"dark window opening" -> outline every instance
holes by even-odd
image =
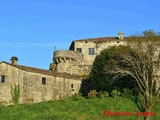
[[[94,49],[95,48],[89,48],[89,55],[94,55],[95,54]]]
[[[42,84],[45,85],[46,85],[46,78],[42,78]]]
[[[71,88],[73,88],[73,84],[71,84]]]
[[[5,76],[3,74],[1,77],[1,81],[0,82],[3,83],[5,82]]]
[[[76,52],[82,53],[82,48],[76,48]]]

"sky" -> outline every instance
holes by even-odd
[[[40,68],[45,69],[49,69],[49,65],[52,61],[53,57],[54,46],[56,46],[56,50],[68,50],[70,45],[73,40],[88,38],[104,37],[109,36],[117,36],[120,31],[124,32],[125,36],[151,29],[155,31],[160,31],[160,0],[0,0],[0,61],[5,61],[10,63],[10,58],[13,56],[17,56],[19,60],[18,64]]]

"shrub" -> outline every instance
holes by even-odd
[[[117,98],[117,96],[120,96],[120,91],[119,91],[115,89],[115,90],[112,91],[111,94],[114,98]]]
[[[98,97],[103,98],[105,98],[109,96],[109,93],[105,91],[101,91],[98,93]]]
[[[128,98],[132,96],[132,91],[126,88],[124,88],[121,94],[121,96],[126,97]]]
[[[88,98],[95,98],[99,95],[98,94],[96,90],[90,90],[90,92],[88,94]]]

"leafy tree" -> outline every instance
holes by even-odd
[[[146,30],[145,32],[144,30],[142,36],[147,36],[145,37],[152,36],[160,36],[160,32],[156,32],[153,30]]]
[[[89,77],[89,85],[90,89],[94,90],[94,89],[98,91],[98,92],[101,91],[106,90],[106,76],[103,70],[104,67],[106,63],[106,61],[108,58],[108,57],[105,50],[101,52],[102,53],[98,55],[95,60],[93,66],[91,73]]]
[[[137,84],[130,76],[126,76],[115,81],[110,80],[112,79],[112,75],[111,75],[105,71],[106,65],[108,69],[111,70],[114,65],[114,60],[118,61],[120,59],[117,56],[120,54],[124,54],[126,51],[126,46],[118,46],[120,47],[112,46],[114,47],[110,47],[104,50],[97,56],[93,65],[93,66],[89,79],[89,83],[90,89],[94,90],[94,89],[98,91],[96,92],[102,91],[106,91],[111,95],[112,90],[117,89],[119,91],[123,92],[124,87],[125,88],[132,89],[132,90],[136,88]],[[129,50],[129,47],[128,48]]]
[[[113,83],[119,82],[124,79],[129,78],[128,81],[132,80],[130,78],[136,82],[144,98],[144,111],[148,112],[152,110],[152,108],[156,102],[160,93],[160,77],[159,79],[160,73],[160,38],[158,33],[154,33],[153,31],[144,31],[142,35],[140,36],[132,36],[127,38],[127,46],[117,46],[110,47],[101,52],[101,54],[97,56],[94,63],[89,82],[91,87],[91,89],[95,89],[98,91],[103,90],[107,90],[113,89],[112,87]],[[149,120],[149,116],[148,116],[144,118],[148,120]],[[107,87],[110,86],[111,84],[111,88]]]

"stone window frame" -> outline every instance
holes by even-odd
[[[95,48],[88,48],[88,54],[91,55],[95,55]]]
[[[82,53],[82,48],[76,48],[76,52],[81,53]]]
[[[42,84],[45,85],[46,85],[46,81],[47,81],[45,77],[42,77]]]
[[[0,78],[0,83],[5,83],[6,78],[5,75],[1,75]]]

